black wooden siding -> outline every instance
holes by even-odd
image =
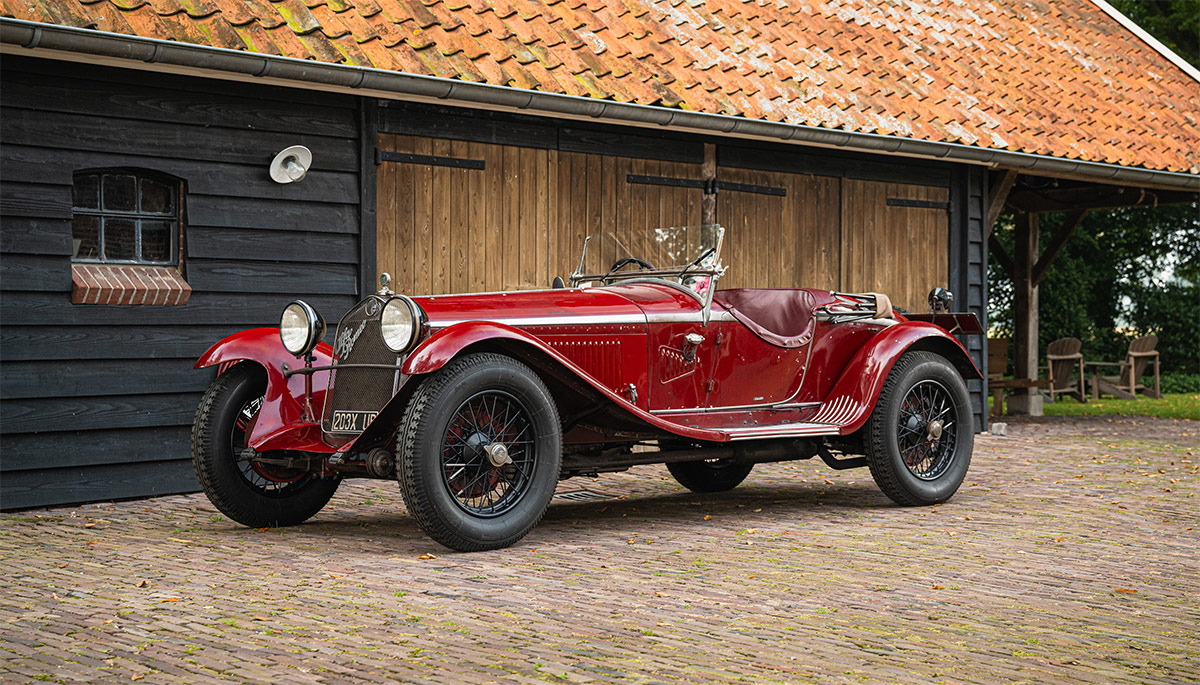
[[[987,331],[987,264],[986,241],[983,236],[983,226],[987,212],[987,171],[977,166],[961,166],[951,186],[951,230],[949,268],[950,286],[956,297],[955,310],[974,312]],[[988,430],[987,393],[985,381],[971,380],[967,383],[971,395],[977,431]],[[986,339],[982,336],[966,336],[961,338],[971,357],[986,378],[987,374]]]
[[[250,327],[275,325],[282,306],[301,296],[334,320],[354,301],[360,288],[361,105],[356,98],[5,56],[0,131],[0,507],[6,509],[197,490],[189,458],[189,430],[195,406],[214,372],[191,369],[196,357],[222,336]],[[170,174],[184,180],[185,276],[194,292],[184,307],[93,306],[70,304],[71,182],[76,169],[116,166],[140,167]],[[283,186],[270,181],[266,167],[279,149],[303,143],[314,152],[314,165],[304,182]]]

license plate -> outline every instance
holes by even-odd
[[[334,411],[332,417],[331,431],[336,432],[362,432],[374,419],[377,415],[377,412],[354,411]]]

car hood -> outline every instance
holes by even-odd
[[[628,299],[607,289],[553,289],[545,290],[427,296],[411,298],[427,313],[429,325],[433,328],[442,328],[466,321],[492,321],[520,327],[527,326],[613,323],[646,324],[646,316],[642,309]]]

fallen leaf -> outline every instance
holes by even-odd
[[[1131,594],[1136,594],[1138,591],[1134,589],[1126,588],[1118,588],[1114,590],[1114,593]]]
[[[425,560],[434,559],[438,557],[433,554],[429,553],[418,555],[417,559],[421,560]]]
[[[932,585],[931,588],[937,590],[945,589],[945,586],[937,585]]]
[[[143,579],[136,583],[136,587],[141,588],[147,587],[149,585],[148,581]]]
[[[252,620],[259,621],[270,621],[270,619],[262,616],[257,616],[257,615],[252,617]]]
[[[160,599],[160,603],[169,603],[178,602],[181,600],[177,597],[168,597],[170,598],[165,598],[161,600]]]
[[[710,515],[705,515],[704,518],[705,522],[706,521],[712,520],[713,517]]]
[[[655,596],[660,597],[667,597],[667,595],[663,593],[659,592],[654,592]]]
[[[85,529],[86,528],[95,528],[96,523],[94,523],[89,522],[84,524]]]
[[[1061,536],[1057,538],[1056,537],[1055,542],[1061,542],[1065,540],[1065,536]]]
[[[70,565],[68,564],[70,563],[63,563],[58,565],[58,568],[65,568]]]
[[[131,681],[137,681],[142,679],[145,677],[142,675],[135,675],[131,676]]]

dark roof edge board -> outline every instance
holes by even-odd
[[[328,63],[6,18],[0,18],[0,42],[30,49],[52,50],[257,77],[266,77],[357,90],[369,90],[553,114],[768,139],[871,152],[893,153],[932,159],[992,165],[1048,174],[1071,174],[1109,183],[1144,184],[1200,190],[1200,175],[1075,160],[963,145],[775,122],[527,90],[357,66]]]

